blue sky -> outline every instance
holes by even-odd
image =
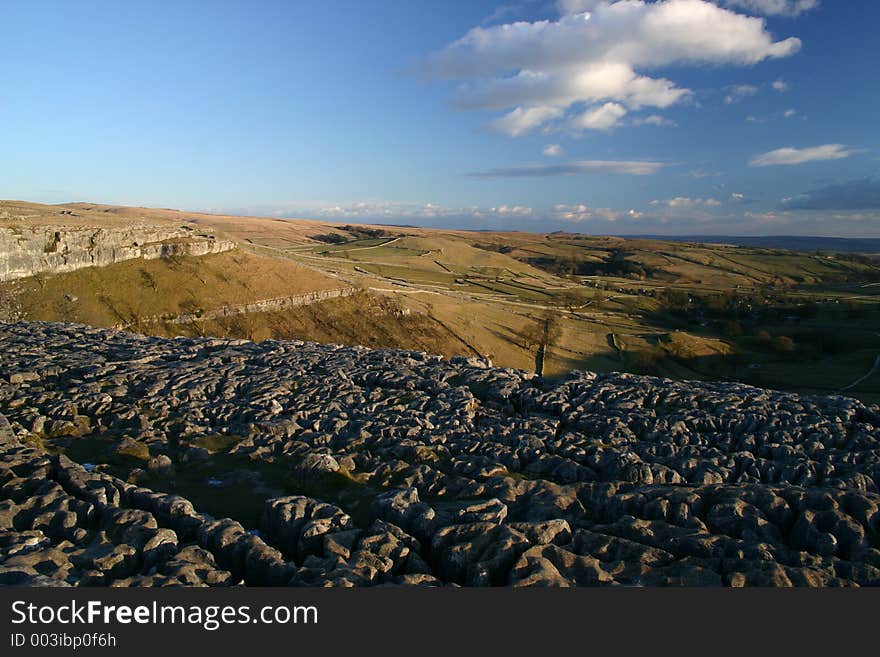
[[[0,197],[54,203],[78,200],[278,216],[457,227],[625,234],[803,234],[843,236],[880,236],[880,76],[878,72],[880,4],[872,0],[560,0],[454,1],[400,0],[99,2],[13,0],[0,4],[0,79],[6,92],[0,100]]]

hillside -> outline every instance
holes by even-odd
[[[692,235],[688,236],[644,236],[654,239],[681,242],[691,242],[734,245],[764,248],[833,253],[858,253],[875,255],[880,254],[880,239],[874,238],[850,238],[799,236],[762,236],[756,237],[705,235]]]
[[[845,393],[869,401],[880,401],[880,378],[873,366],[880,352],[880,265],[872,257],[849,253],[791,251],[754,247],[579,235],[475,232],[212,215],[174,211],[81,204],[54,206],[1,202],[0,223],[35,226],[89,226],[115,230],[147,225],[178,229],[182,226],[234,243],[234,251],[204,256],[176,255],[150,260],[139,258],[105,266],[31,277],[0,284],[0,312],[7,318],[77,321],[105,327],[123,326],[158,335],[209,335],[253,339],[302,339],[377,347],[416,348],[439,354],[488,357],[497,365],[540,371],[545,377],[560,377],[575,368],[601,372],[626,371],[683,379],[730,380],[804,393]]]
[[[808,392],[846,392],[864,399],[880,400],[880,382],[874,375],[866,377],[880,352],[880,315],[876,301],[880,271],[877,260],[854,254],[804,253],[773,249],[561,234],[481,233],[375,226],[355,229],[326,225],[317,246],[295,243],[271,246],[269,232],[276,223],[252,219],[251,236],[263,230],[261,252],[272,253],[360,283],[377,293],[393,296],[412,311],[435,318],[470,347],[470,353],[487,356],[500,365],[534,369],[540,364],[544,376],[560,376],[572,369],[637,372],[682,378],[739,380],[763,386]],[[349,235],[329,238],[331,228]]]

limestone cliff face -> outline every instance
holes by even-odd
[[[93,266],[103,266],[137,258],[154,259],[176,255],[201,256],[235,249],[235,243],[205,232],[197,232],[187,227],[144,226],[113,228],[65,227],[56,229],[50,226],[28,227],[0,227],[0,281],[20,279],[40,273],[62,273]]]
[[[357,292],[357,288],[344,288],[340,289],[320,290],[297,295],[260,300],[235,306],[224,306],[219,309],[199,312],[141,318],[140,322],[144,323],[163,322],[174,324],[186,324],[203,320],[209,320],[237,315],[264,312],[275,312],[300,307],[338,298],[351,296]],[[131,324],[116,324],[115,329],[123,329],[131,326]],[[408,309],[401,314],[409,314]]]

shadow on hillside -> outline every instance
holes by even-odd
[[[801,360],[793,358],[763,359],[752,359],[742,354],[683,357],[651,352],[626,352],[621,361],[597,355],[579,359],[553,357],[553,374],[544,378],[551,381],[564,379],[570,370],[584,370],[604,373],[623,372],[667,378],[682,381],[690,380],[735,382],[758,387],[810,395],[841,395],[855,398],[870,404],[880,403],[880,371],[875,372],[852,389],[841,390],[870,371],[877,354],[866,352],[858,360],[858,366],[832,367],[828,360]]]

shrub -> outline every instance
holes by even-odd
[[[329,233],[327,234],[322,234],[311,236],[314,240],[329,244],[340,244],[349,241],[345,236],[335,233]]]
[[[387,235],[386,231],[381,229],[376,229],[360,226],[347,225],[342,227],[342,230],[350,233],[357,239],[367,239],[383,237]]]

